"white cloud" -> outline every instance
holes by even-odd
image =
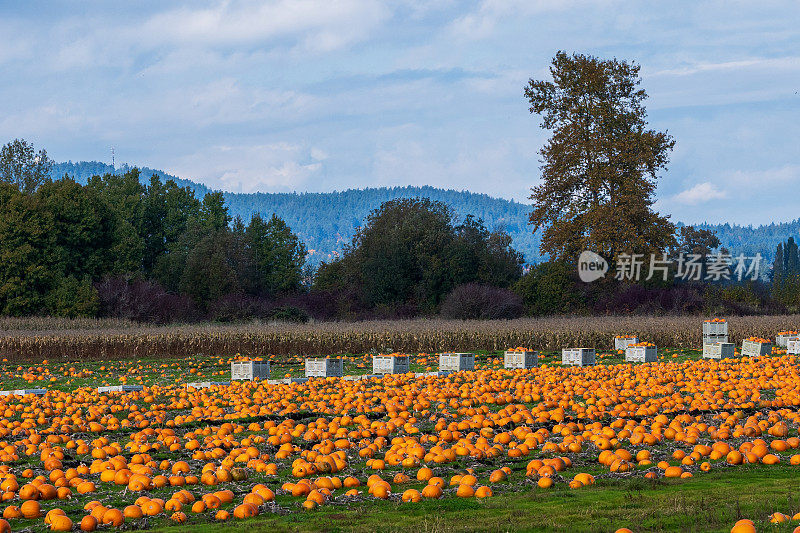
[[[258,43],[282,37],[293,37],[299,40],[307,50],[331,51],[364,38],[391,15],[387,5],[376,0],[274,0],[269,2],[241,1],[225,1],[216,3],[213,7],[201,9],[191,8],[176,9],[157,14],[149,19],[142,28],[146,35],[151,35],[157,41],[220,46]]]
[[[169,168],[169,173],[204,183],[212,187],[234,192],[281,191],[290,191],[307,187],[308,181],[322,169],[322,163],[312,159],[310,154],[314,149],[309,150],[300,145],[284,142],[256,145],[219,145],[178,158]]]
[[[466,40],[479,40],[487,38],[495,34],[495,31],[502,21],[511,18],[521,19],[550,12],[566,11],[581,5],[598,4],[590,0],[482,0],[476,9],[457,18],[449,25],[447,33],[454,38]],[[604,1],[599,4],[610,4],[614,1]]]
[[[674,200],[683,204],[695,205],[713,200],[726,198],[728,193],[721,191],[713,184],[709,182],[703,182],[692,187],[674,196]]]
[[[773,58],[758,58],[710,63],[701,62],[677,68],[672,68],[657,71],[647,74],[652,77],[667,76],[687,76],[700,73],[710,72],[747,70],[756,68],[761,69],[767,69],[772,71],[779,70],[800,70],[800,57],[791,57]]]
[[[725,179],[733,185],[748,192],[753,191],[763,191],[767,190],[778,191],[789,185],[793,185],[792,190],[797,191],[795,187],[800,186],[800,165],[795,165],[789,164],[781,167],[764,170],[737,170],[726,174]]]

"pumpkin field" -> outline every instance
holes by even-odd
[[[345,377],[275,381],[239,381],[197,389],[186,383],[229,381],[231,361],[247,358],[241,355],[97,359],[63,357],[54,360],[9,356],[0,361],[0,390],[47,389],[42,395],[0,395],[0,531],[156,530],[177,531],[482,531],[486,530],[577,531],[793,531],[800,523],[800,375],[797,357],[777,348],[760,358],[737,357],[703,360],[698,345],[659,350],[657,363],[630,364],[613,347],[613,336],[606,336],[594,366],[567,367],[556,351],[540,351],[537,369],[503,369],[503,350],[476,352],[475,370],[438,375],[436,354],[413,353],[410,373],[372,377],[370,354],[344,354]],[[303,355],[247,357],[270,361],[272,379],[302,376]],[[98,386],[141,385],[141,391],[98,393]],[[649,337],[637,330],[645,346]]]

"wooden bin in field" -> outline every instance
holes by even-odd
[[[776,334],[776,341],[775,343],[777,347],[788,348],[788,342],[790,339],[797,338],[800,336],[797,331],[783,331]]]
[[[652,362],[657,362],[658,359],[656,346],[638,346],[628,346],[625,351],[625,362],[639,362],[643,363]]]
[[[231,364],[231,380],[243,380],[268,379],[270,371],[270,363],[266,361],[233,361]]]
[[[787,354],[794,355],[800,355],[800,338],[796,337],[795,338],[791,338],[787,340]]]
[[[732,343],[712,343],[703,345],[703,359],[716,359],[731,358],[735,357],[735,345]]]
[[[118,392],[135,392],[142,391],[144,387],[140,385],[116,385],[114,386],[104,386],[97,389],[99,393]]]
[[[562,365],[579,366],[590,366],[595,364],[596,358],[596,351],[592,348],[566,348],[562,350]]]
[[[399,374],[408,373],[410,370],[410,357],[407,355],[376,355],[372,357],[373,369],[373,374]]]
[[[766,356],[772,353],[772,342],[756,341],[745,339],[742,343],[741,356],[757,357]]]
[[[625,350],[629,345],[633,344],[637,344],[639,341],[637,336],[616,336],[614,339],[614,350]]]
[[[728,323],[724,320],[707,320],[703,322],[703,327],[702,331],[704,344],[727,343],[728,341]]]
[[[305,359],[305,377],[342,377],[343,373],[343,358],[318,358],[314,359]]]
[[[535,351],[518,351],[510,350],[504,352],[504,368],[509,369],[530,369],[538,366],[538,353]]]
[[[439,357],[439,371],[449,371],[451,372],[469,370],[474,370],[475,364],[475,357],[473,353],[442,353]]]

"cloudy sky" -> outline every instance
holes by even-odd
[[[800,217],[800,29],[800,3],[792,1],[661,2],[553,0],[491,0],[468,2],[441,0],[335,0],[74,2],[66,1],[0,3],[0,142],[20,137],[46,148],[55,161],[110,160],[110,146],[116,149],[117,161],[157,168],[219,188],[234,191],[325,191],[359,187],[428,184],[524,200],[539,177],[537,151],[547,137],[521,94],[529,78],[547,77],[550,58],[560,49],[640,62],[651,125],[669,131],[678,143],[659,188],[657,209],[685,222],[770,223]]]

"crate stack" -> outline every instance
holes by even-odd
[[[724,319],[713,319],[703,321],[703,344],[728,343],[728,322]]]
[[[614,349],[617,351],[621,350],[625,350],[630,345],[639,343],[638,337],[633,335],[624,335],[622,336],[615,336],[614,341]]]
[[[726,320],[722,319],[712,319],[703,321],[703,358],[710,359],[719,359],[731,357],[735,356],[735,346],[729,342],[728,335],[728,324]]]
[[[343,377],[343,358],[317,358],[315,359],[305,359],[305,377]]]
[[[566,348],[562,350],[562,365],[577,366],[583,367],[584,366],[591,366],[595,364],[596,360],[596,353],[594,348]]]
[[[538,352],[522,349],[511,349],[504,352],[504,369],[528,369],[538,367]]]

